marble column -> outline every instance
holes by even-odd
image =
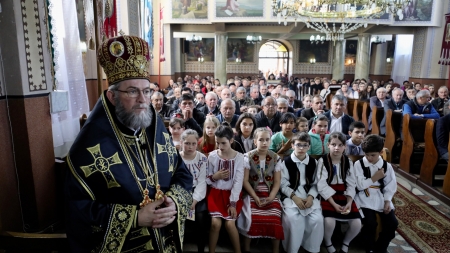
[[[341,40],[343,41],[336,41],[334,48],[333,60],[332,67],[332,79],[339,80],[344,78],[345,66],[345,54],[346,40]]]
[[[216,32],[215,35],[215,47],[214,74],[214,78],[219,79],[221,84],[226,84],[227,78],[227,73],[226,69],[227,63],[227,41],[228,37],[226,32]]]
[[[388,43],[383,43],[381,44],[374,44],[373,46],[375,47],[373,51],[374,58],[370,60],[373,62],[373,70],[371,71],[373,75],[386,75],[386,67],[387,49]]]
[[[355,79],[359,79],[363,78],[367,79],[369,77],[370,59],[369,53],[370,47],[370,41],[371,35],[366,33],[363,33],[358,35],[358,40],[357,51],[355,69]]]

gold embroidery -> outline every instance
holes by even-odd
[[[137,230],[131,232],[130,235],[131,233],[130,237],[130,240],[132,240],[146,236],[150,236],[150,234],[147,227],[143,227],[136,229]]]
[[[163,132],[164,137],[165,141],[165,145],[157,144],[158,150],[158,154],[160,154],[166,152],[168,157],[169,163],[169,172],[172,172],[174,168],[175,159],[175,155],[177,152],[176,148],[170,143],[170,137],[168,133]]]
[[[172,185],[170,189],[166,194],[166,196],[171,197],[177,206],[178,213],[177,220],[177,226],[178,224],[180,243],[181,247],[183,246],[184,230],[185,229],[184,224],[189,210],[192,203],[192,193],[186,190],[179,185]]]
[[[120,187],[120,184],[118,184],[110,170],[110,166],[118,164],[122,164],[122,163],[117,152],[112,156],[108,158],[103,157],[102,152],[101,154],[100,144],[97,144],[96,146],[88,148],[87,149],[91,154],[95,158],[94,163],[89,165],[80,167],[83,171],[86,177],[88,177],[95,172],[100,171],[108,184],[108,188],[116,187]]]
[[[152,247],[152,242],[150,239],[147,243],[137,247],[129,250],[123,251],[123,253],[136,253],[145,252],[150,250],[154,250],[153,245]]]
[[[128,205],[124,205],[116,204],[113,208],[111,213],[110,220],[104,242],[100,251],[101,252],[112,253],[117,252],[121,252],[122,247],[133,222],[136,209],[136,206]]]
[[[88,186],[81,178],[75,170],[71,161],[70,156],[67,156],[67,162],[69,166],[69,168],[72,173],[77,180],[80,184],[86,191],[88,193],[92,200],[95,200],[95,198],[94,194]]]

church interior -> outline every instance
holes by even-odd
[[[0,253],[25,252],[70,252],[65,231],[64,176],[67,171],[66,157],[81,128],[103,92],[108,89],[108,80],[97,60],[97,50],[103,41],[122,34],[137,36],[147,41],[150,49],[150,80],[160,91],[168,89],[171,80],[200,77],[212,77],[224,85],[231,79],[265,80],[277,84],[284,78],[340,80],[332,93],[339,89],[341,81],[351,83],[357,79],[369,79],[401,88],[405,82],[432,85],[437,92],[441,87],[450,87],[450,0],[315,1],[335,3],[322,10],[300,12],[300,4],[313,1],[293,0],[21,0],[0,1],[0,143]],[[398,191],[395,197],[399,227],[388,249],[388,253],[401,252],[449,252],[450,226],[450,167],[447,160],[441,159],[436,147],[436,120],[416,121],[390,115],[385,135],[385,159],[392,163],[397,177]],[[367,103],[353,99],[347,105],[346,113],[361,121],[376,125],[377,117]],[[374,6],[358,7],[359,17],[341,17],[328,14],[340,11],[335,2],[371,2]],[[378,3],[391,3],[395,12],[377,9],[380,15],[367,14]],[[192,238],[195,231],[191,231],[186,235],[185,252],[198,252]],[[254,240],[254,252],[270,252],[270,242]],[[220,239],[217,252],[233,252],[228,241]],[[356,241],[350,252],[364,252],[364,246]],[[371,134],[378,134],[379,121],[377,127],[373,125]],[[278,80],[269,80],[270,75],[277,76]],[[315,91],[307,90],[301,95],[309,94]],[[321,252],[328,252],[322,243]],[[395,133],[402,126],[402,133]]]

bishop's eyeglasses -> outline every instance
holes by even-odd
[[[122,90],[116,90],[123,93],[126,93],[127,96],[131,98],[135,98],[139,96],[141,92],[146,97],[151,97],[152,91],[152,89],[148,88],[146,88],[142,90],[136,88],[132,88],[124,91]]]

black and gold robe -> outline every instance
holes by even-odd
[[[193,180],[191,175],[171,142],[164,124],[150,105],[153,112],[152,124],[146,129],[135,132],[127,128],[116,119],[114,107],[103,93],[76,139],[67,158],[69,169],[66,179],[67,221],[67,234],[72,252],[181,252],[184,233],[184,222],[192,201],[191,189]],[[135,178],[146,179],[142,168],[136,160],[141,160],[141,164],[147,162],[150,168],[157,170],[161,190],[175,202],[178,212],[177,217],[171,225],[161,229],[155,229],[137,226],[137,214],[143,195],[138,183],[145,189],[146,185],[144,180],[140,181]],[[149,197],[153,199],[156,191],[154,185],[148,187]],[[148,158],[144,162],[145,152]]]

